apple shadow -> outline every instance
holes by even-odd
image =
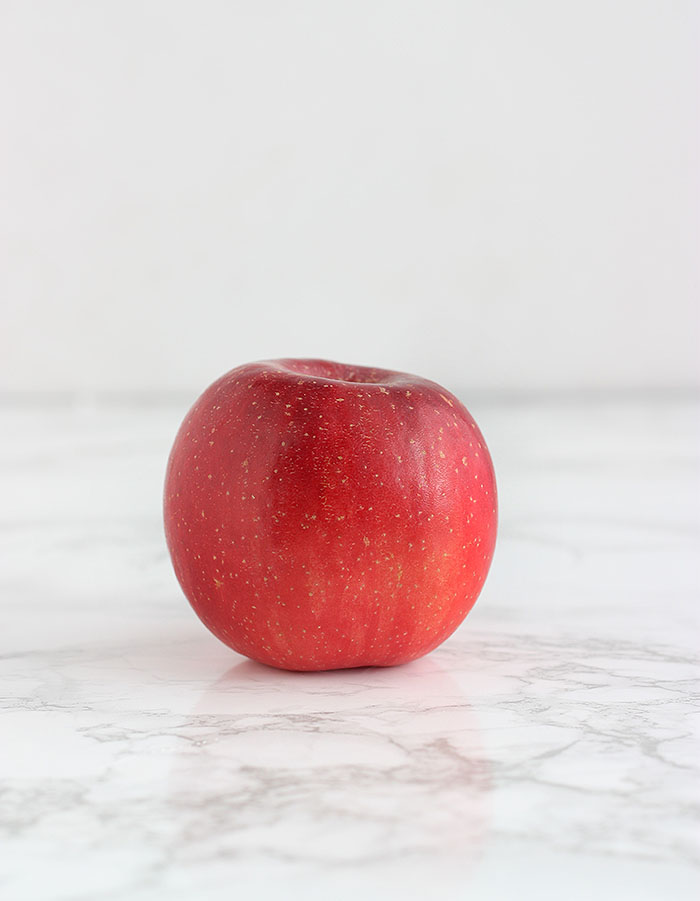
[[[300,671],[280,669],[249,659],[243,658],[228,669],[209,687],[209,691],[216,693],[230,689],[235,690],[247,685],[263,688],[285,689],[292,692],[316,694],[325,691],[334,693],[361,688],[372,688],[393,689],[399,692],[397,696],[407,698],[415,695],[414,689],[419,689],[422,697],[428,692],[441,688],[446,695],[465,697],[464,691],[451,676],[449,667],[442,662],[440,651],[436,650],[428,657],[391,667],[369,666],[313,671]]]

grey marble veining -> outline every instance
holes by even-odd
[[[5,439],[0,450],[0,586],[3,614],[0,654],[0,893],[9,899],[92,901],[251,897],[369,898],[695,898],[700,887],[699,597],[700,405],[657,402],[471,405],[491,447],[499,479],[502,530],[493,569],[476,609],[443,648],[412,664],[395,669],[296,674],[273,671],[236,656],[208,635],[189,609],[171,573],[160,529],[160,496],[164,460],[182,412],[177,406],[7,407],[0,414]]]

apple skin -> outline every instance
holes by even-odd
[[[196,401],[179,430],[168,462],[164,496],[165,533],[176,575],[195,612],[214,635],[237,652],[277,668],[304,671],[401,664],[424,655],[442,643],[466,617],[483,586],[493,554],[497,524],[496,484],[490,456],[477,424],[457,398],[437,384],[409,374],[309,359],[284,359],[242,365],[219,378]]]

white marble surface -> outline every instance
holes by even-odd
[[[492,572],[477,607],[453,638],[429,657],[400,669],[288,675],[253,664],[225,649],[200,626],[179,591],[166,556],[160,525],[160,491],[166,454],[186,404],[5,405],[0,411],[0,507],[2,631],[0,635],[0,895],[10,901],[151,901],[155,899],[304,898],[597,899],[691,899],[700,889],[700,747],[698,725],[700,576],[698,571],[700,406],[692,399],[631,400],[469,404],[491,445],[500,485],[501,534]]]

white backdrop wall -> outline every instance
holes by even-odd
[[[2,2],[0,6],[0,104],[2,139],[0,388],[6,391],[128,391],[195,390],[238,362],[270,356],[315,355],[418,371],[458,388],[528,390],[697,386],[698,369],[698,44],[700,3],[680,0],[481,2],[325,2],[140,2]]]

